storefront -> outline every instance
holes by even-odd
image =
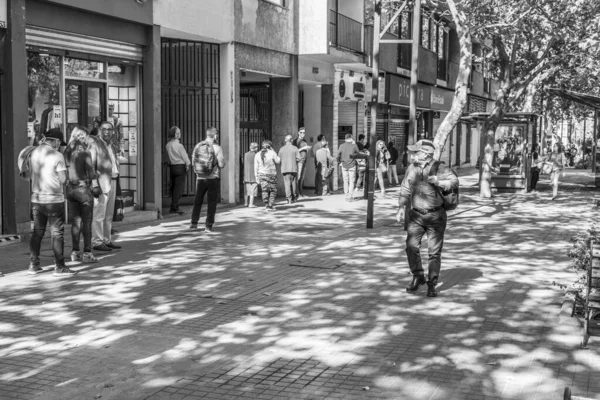
[[[142,60],[142,50],[141,46],[43,28],[27,26],[26,30],[28,89],[28,123],[27,132],[30,143],[50,128],[57,128],[65,133],[65,140],[69,142],[71,130],[80,125],[92,130],[105,120],[113,124],[115,133],[111,143],[120,160],[120,180],[125,206],[131,210],[140,202],[142,168],[138,168],[140,160],[139,116],[141,112],[139,99],[141,95],[140,68]]]

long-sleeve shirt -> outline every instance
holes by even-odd
[[[180,143],[179,139],[173,139],[166,144],[166,149],[171,165],[190,165],[190,160],[184,146]]]
[[[276,164],[279,164],[281,160],[275,151],[269,150],[265,153],[264,162],[262,156],[262,150],[256,153],[255,160],[255,170],[257,177],[261,175],[276,175],[277,171]]]
[[[357,155],[359,151],[357,145],[351,142],[345,142],[339,147],[337,159],[338,163],[342,163],[342,167],[347,170],[355,167],[357,164],[356,160],[352,157]]]
[[[444,200],[433,185],[428,182],[429,172],[431,168],[433,161],[422,167],[411,164],[408,168],[400,188],[400,194],[399,205],[402,206],[410,199],[414,207],[421,209],[431,209],[443,205]],[[457,188],[459,184],[459,180],[449,168],[444,164],[440,163],[437,171],[438,185],[442,190],[446,191]]]

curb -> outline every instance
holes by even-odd
[[[0,246],[3,246],[11,244],[23,242],[24,238],[22,235],[8,235],[10,236],[6,236],[0,237]]]

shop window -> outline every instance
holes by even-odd
[[[87,78],[98,79],[106,79],[105,66],[104,62],[92,61],[78,59],[72,58],[65,58],[64,61],[65,71],[65,75],[71,77]]]
[[[28,84],[28,135],[32,141],[35,136],[37,138],[51,128],[62,128],[62,117],[59,110],[59,115],[53,112],[54,106],[60,106],[60,57],[46,54],[27,52],[28,62],[27,61]]]

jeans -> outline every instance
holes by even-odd
[[[536,189],[537,181],[538,183],[539,179],[540,172],[538,168],[531,168],[531,188],[532,190]]]
[[[80,248],[80,238],[83,234],[84,248],[84,252],[91,252],[92,223],[94,199],[89,186],[85,185],[75,186],[68,184],[66,188],[66,197],[68,201],[69,213],[71,222],[72,246],[72,250],[79,252]]]
[[[177,165],[170,165],[170,177],[171,183],[170,190],[172,198],[170,207],[171,211],[179,211],[179,202],[184,190],[185,183],[187,172],[185,164],[179,164]]]
[[[352,199],[353,195],[355,180],[356,173],[357,167],[353,167],[349,169],[342,168],[342,175],[343,179],[344,191],[346,199]]]
[[[302,195],[304,181],[306,169],[306,161],[301,161],[296,165],[298,165],[297,192],[298,195]]]
[[[321,162],[316,164],[315,177],[315,194],[320,195],[323,193],[324,187],[323,170]],[[326,189],[326,184],[325,186],[325,191]]]
[[[206,227],[211,228],[215,222],[215,218],[220,189],[220,178],[214,178],[210,179],[197,179],[195,199],[190,223],[196,226],[199,220],[205,194],[207,198],[207,214],[205,224]]]
[[[412,209],[409,214],[409,218],[406,243],[406,251],[411,272],[415,276],[424,275],[420,252],[421,243],[423,235],[427,232],[428,238],[428,250],[429,254],[428,271],[428,280],[431,282],[437,282],[441,267],[441,257],[447,220],[447,215],[444,209],[423,215]]]
[[[297,173],[284,173],[283,176],[286,198],[289,200],[293,200],[298,197],[297,188]]]
[[[30,265],[39,265],[40,261],[39,259],[42,239],[44,236],[47,224],[50,224],[52,243],[52,249],[54,254],[55,266],[61,268],[65,266],[64,255],[64,226],[65,220],[64,203],[54,203],[48,204],[32,203],[32,213],[34,226],[30,243]]]
[[[117,180],[112,178],[111,183],[111,188],[109,192],[101,194],[99,197],[94,199],[92,230],[92,242],[93,246],[97,246],[103,243],[111,243],[111,232],[115,205]]]
[[[364,169],[362,170],[359,169],[356,175],[356,188],[361,189],[363,188],[365,177],[365,171]]]

